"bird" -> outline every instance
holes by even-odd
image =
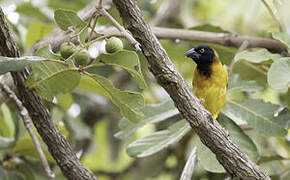
[[[194,70],[194,74],[192,84],[192,90],[195,96],[199,99],[201,104],[211,113],[214,118],[217,118],[218,115],[226,101],[227,90],[228,74],[226,67],[220,61],[215,52],[210,46],[206,45],[199,45],[188,50],[184,55],[187,57],[192,59],[196,64],[196,66]]]

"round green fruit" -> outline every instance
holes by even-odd
[[[90,57],[90,56],[87,50],[84,49],[82,50],[74,56],[74,61],[76,65],[77,66],[81,66],[79,65],[84,66],[85,66],[89,63]]]
[[[66,59],[69,57],[75,52],[76,48],[74,44],[72,43],[68,43],[67,42],[63,43],[60,47],[60,53],[63,58]]]
[[[115,52],[123,49],[123,44],[121,40],[119,38],[115,37],[111,37],[106,43],[106,46],[105,47],[107,52],[109,53],[113,53]]]

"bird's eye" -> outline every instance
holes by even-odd
[[[204,53],[206,51],[203,49],[204,48],[200,49],[200,53]]]

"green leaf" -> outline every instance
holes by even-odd
[[[135,124],[125,118],[122,118],[119,123],[119,126],[122,130],[115,134],[115,138],[116,137],[120,139],[125,139],[129,137],[131,135],[139,128],[140,128],[149,123],[155,123],[166,120],[167,119],[175,115],[179,114],[179,112],[175,107],[173,101],[169,100],[160,104],[148,105],[144,106],[146,107],[141,108],[141,112],[143,112],[144,116],[144,118],[139,122]]]
[[[144,106],[144,100],[143,96],[139,93],[126,91],[119,91],[121,90],[115,88],[110,81],[103,77],[98,75],[92,75],[91,73],[90,77],[94,79],[99,85],[102,89],[106,91],[109,97],[115,105],[116,105],[120,108],[122,115],[128,119],[133,122],[138,122],[141,118],[142,120],[143,116],[142,112],[140,112],[139,108],[143,106]]]
[[[229,138],[245,153],[246,153],[251,160],[255,162],[257,161],[259,156],[257,147],[256,146],[251,138],[246,134],[244,132],[236,123],[222,114],[220,114],[218,120],[221,125],[227,130],[229,134]]]
[[[13,154],[16,156],[29,156],[37,158],[39,158],[38,152],[37,151],[29,135],[28,136],[28,132],[26,132],[23,138],[19,139],[16,143],[13,149]],[[41,146],[48,161],[52,163],[56,163],[55,162],[53,158],[47,150],[44,144],[42,143],[41,142]]]
[[[26,180],[23,174],[16,171],[6,170],[2,171],[6,173],[2,173],[1,175],[1,169],[2,169],[0,166],[0,176],[1,180],[3,179],[4,180]]]
[[[158,131],[148,136],[139,139],[128,146],[127,151],[128,155],[132,157],[145,157],[153,154],[157,152],[180,140],[191,128],[187,121],[183,120],[181,120],[172,125],[166,130]]]
[[[269,83],[270,87],[276,90],[283,90],[288,88],[289,86],[290,88],[290,58],[288,57],[284,58],[281,58],[273,63],[270,68],[267,75],[268,85]]]
[[[286,45],[287,48],[290,49],[290,35],[286,33],[272,33],[272,37],[275,39],[279,40],[281,42],[285,45]]]
[[[276,111],[280,106],[275,104],[267,103],[257,99],[245,99],[243,100],[228,100],[222,110],[223,113],[228,117],[233,120],[237,123],[246,121],[250,126],[258,131],[263,134],[269,136],[283,136],[287,134],[284,123],[289,123],[290,119],[286,120],[288,122],[284,122],[284,116],[289,115],[286,113],[282,116],[275,117],[274,115]]]
[[[27,31],[26,40],[26,47],[29,48],[36,42],[39,40],[43,39],[46,36],[53,31],[54,27],[52,25],[41,22],[34,22],[30,24]]]
[[[82,44],[85,44],[86,39],[88,35],[88,29],[84,30],[80,35],[80,40]],[[77,32],[81,31],[83,27],[80,27],[79,30],[75,31]]]
[[[123,68],[128,71],[137,82],[139,86],[141,89],[145,89],[146,87],[146,83],[142,74],[139,60],[138,55],[133,51],[123,50],[110,54],[101,54],[101,55],[97,57],[96,61],[93,62],[93,64],[96,63],[104,63],[108,65],[115,65],[120,67]]]
[[[229,134],[229,138],[244,152],[245,152],[252,161],[256,162],[259,154],[257,148],[254,143],[249,137],[249,136],[245,134],[239,126],[230,119],[225,116],[221,114],[220,113],[218,120],[221,125],[227,130]],[[220,173],[225,172],[224,168],[223,168],[217,160],[215,154],[199,140],[199,137],[195,137],[194,140],[194,144],[196,145],[197,149],[197,153],[198,161],[204,169],[211,172]]]
[[[238,74],[234,74],[229,77],[228,87],[228,91],[229,93],[236,92],[254,92],[263,90],[263,87],[259,85],[256,81],[250,81],[242,80],[239,76]]]
[[[54,12],[54,17],[57,24],[62,30],[66,30],[70,27],[75,26],[84,27],[86,23],[79,17],[78,17],[77,13],[71,10],[70,10],[59,9]]]
[[[33,18],[37,18],[42,21],[49,22],[51,22],[51,18],[50,20],[45,14],[41,12],[40,8],[35,7],[30,3],[24,3],[17,5],[16,12],[20,13],[21,15],[25,15]]]
[[[263,49],[258,49],[260,50],[252,51],[246,50],[239,53],[235,56],[234,60],[237,61],[242,59],[253,63],[260,63],[271,60],[275,60],[280,58],[282,57],[278,54],[273,54],[268,51],[269,50]]]
[[[61,56],[52,52],[50,44],[46,45],[45,45],[39,48],[34,54],[36,56],[45,57],[43,58],[52,59],[61,59]]]
[[[110,95],[100,84],[96,83],[96,81],[92,78],[86,75],[82,75],[81,78],[81,79],[78,86],[77,87],[78,90],[86,91],[91,92],[104,96],[109,99],[111,99],[111,97]]]
[[[14,136],[15,129],[14,122],[12,118],[11,113],[8,107],[4,102],[1,106],[0,110],[1,110],[0,122],[1,126],[0,127],[0,135],[7,138],[13,138]]]
[[[0,74],[4,74],[11,71],[19,71],[23,69],[27,66],[37,62],[45,60],[44,58],[35,56],[25,56],[18,58],[13,58],[0,56]]]
[[[53,96],[59,93],[68,93],[72,91],[78,84],[81,76],[77,68],[69,68],[65,65],[60,63],[48,61],[45,62],[42,62],[35,64],[32,65],[32,72],[26,82],[26,86],[31,89],[35,89],[42,97],[50,101],[52,100]]]
[[[191,29],[201,31],[211,32],[218,33],[231,33],[228,31],[223,29],[219,26],[217,26],[210,24],[204,24],[202,25],[196,26],[189,29]]]
[[[74,100],[71,94],[69,93],[65,94],[62,94],[57,97],[57,102],[60,106],[66,110],[68,110],[74,102]]]
[[[217,173],[221,173],[225,172],[225,171],[222,165],[221,166],[216,157],[214,153],[210,151],[210,149],[203,144],[200,140],[198,136],[195,136],[194,139],[193,143],[197,148],[197,155],[198,163],[200,163],[203,168],[208,171]]]
[[[277,161],[271,161],[263,163],[262,163],[259,165],[262,170],[267,173],[267,174],[272,176],[278,174],[282,174],[280,173],[284,170],[283,169],[281,161],[275,160]]]
[[[87,4],[87,2],[86,1],[78,0],[73,0],[68,3],[67,2],[67,1],[51,0],[49,2],[48,0],[47,6],[53,9],[57,9],[62,8],[74,10],[74,11],[78,11],[85,7]]]
[[[21,172],[25,177],[25,179],[34,180],[35,180],[35,177],[33,173],[29,167],[28,168],[27,164],[23,163],[19,164],[16,164],[15,169],[16,170],[19,172]]]
[[[12,146],[14,142],[14,138],[8,138],[0,136],[0,151],[3,150],[4,150],[11,146],[11,144]]]

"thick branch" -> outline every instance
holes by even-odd
[[[167,54],[154,35],[149,25],[145,21],[141,12],[137,5],[135,0],[113,0],[123,20],[124,26],[131,32],[133,36],[141,45],[142,50],[149,63],[149,67],[161,86],[166,90],[185,119],[189,122],[191,126],[199,136],[202,142],[216,155],[217,159],[229,173],[234,177],[238,177],[251,180],[251,179],[262,180],[260,179],[268,180],[270,179],[257,165],[250,161],[250,159],[229,139],[228,135],[220,125],[200,103],[196,97],[194,97],[186,82],[178,72],[176,68],[170,60]]]
[[[13,72],[11,73],[17,88],[19,98],[23,103],[29,114],[38,132],[48,147],[48,149],[54,158],[61,169],[64,175],[69,179],[95,180],[97,178],[87,170],[83,166],[64,137],[61,134],[55,123],[52,121],[48,110],[39,96],[33,91],[27,90],[24,83],[29,73],[26,68],[23,72]],[[3,56],[14,57],[19,57],[20,53],[16,44],[9,32],[9,30],[3,14],[2,8],[0,8],[0,51]]]

